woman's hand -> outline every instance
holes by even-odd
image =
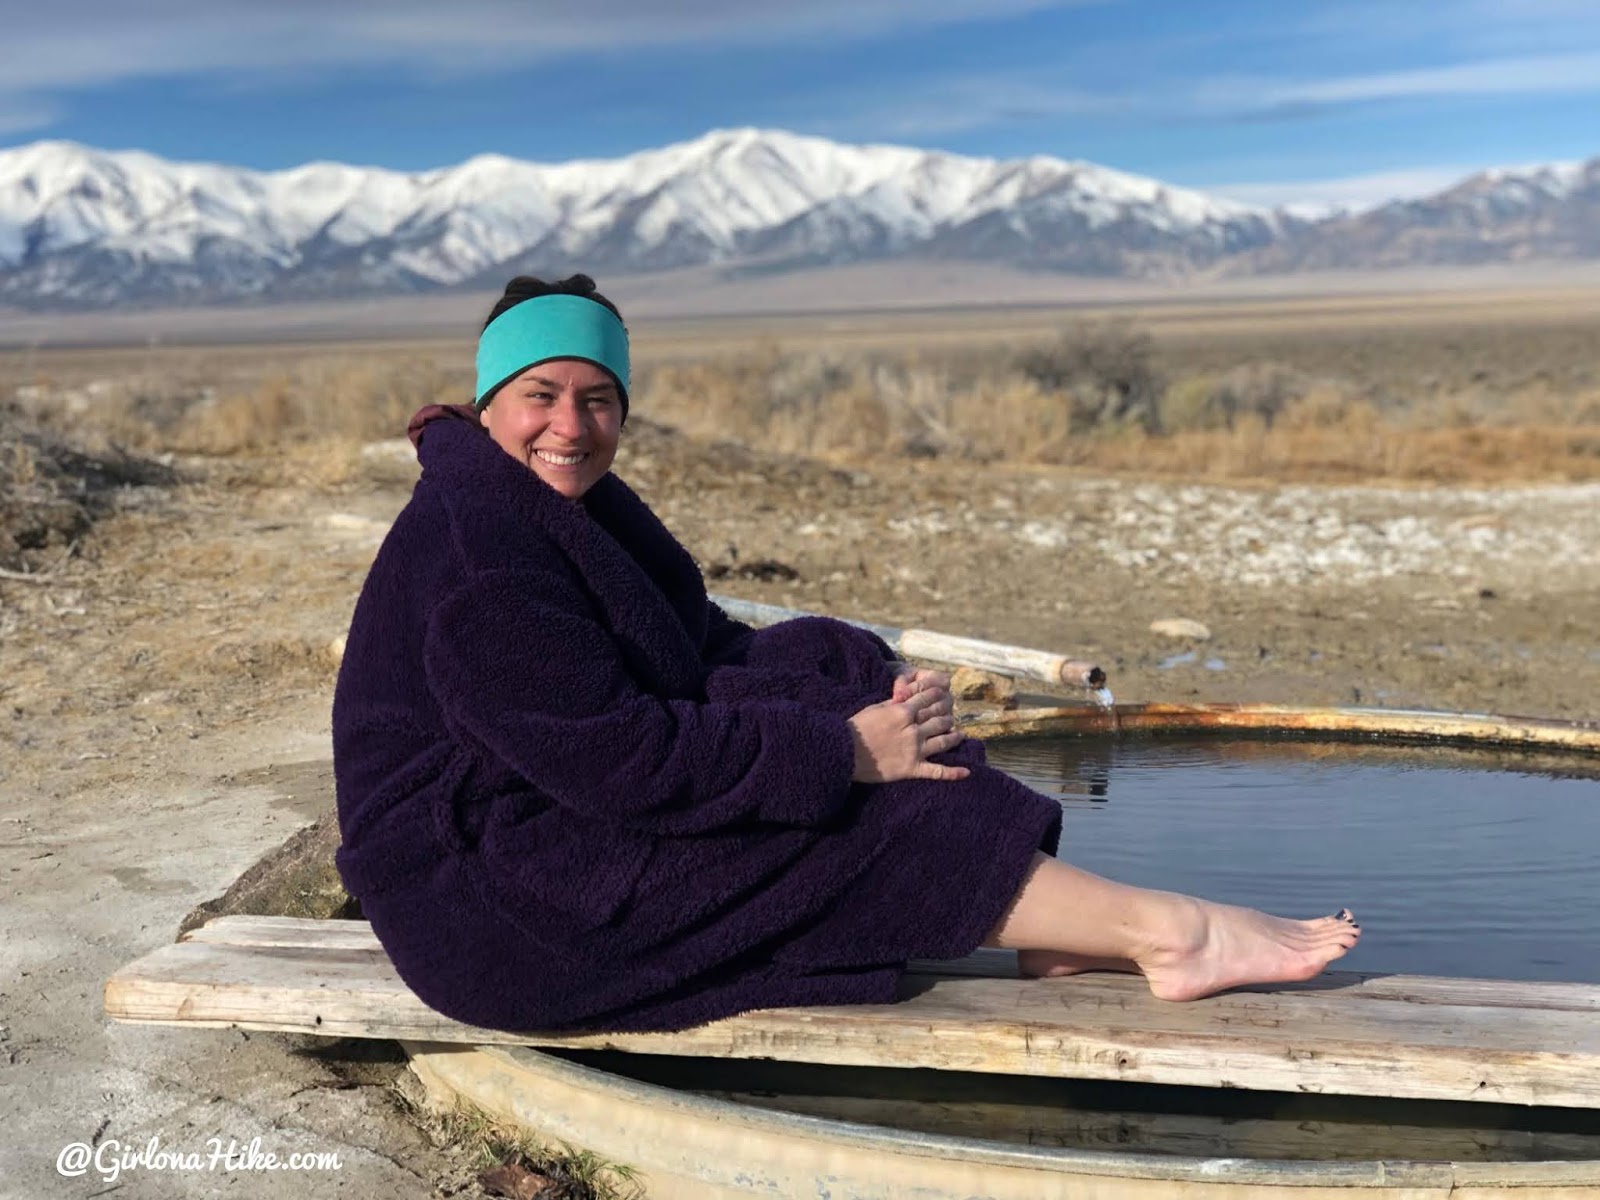
[[[895,676],[891,699],[902,702],[918,692],[929,690],[948,692],[951,678],[947,673],[919,667],[911,663],[901,662],[895,665]]]
[[[855,765],[852,777],[853,782],[890,782],[905,779],[960,780],[971,774],[967,767],[941,765],[928,761],[929,756],[952,749],[964,740],[964,732],[954,729],[951,698],[947,690],[927,687],[901,700],[891,699],[863,708],[848,720],[855,742]]]

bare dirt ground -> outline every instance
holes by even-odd
[[[105,1195],[108,1182],[57,1177],[54,1157],[69,1142],[99,1140],[201,1151],[210,1137],[343,1154],[343,1169],[295,1176],[293,1194],[390,1197],[471,1194],[471,1172],[421,1133],[392,1087],[398,1065],[350,1043],[315,1054],[275,1036],[108,1026],[100,1013],[100,983],[114,968],[172,938],[180,918],[331,802],[327,728],[335,654],[367,564],[415,476],[407,444],[374,444],[357,477],[334,488],[285,483],[282,463],[176,459],[177,485],[132,487],[45,578],[0,580],[0,904],[0,1091],[8,1097],[0,1157],[0,1196]],[[1118,700],[1240,700],[1409,706],[1589,719],[1600,717],[1596,585],[1600,572],[1600,485],[1430,489],[1289,486],[1233,487],[1086,477],[1060,470],[905,463],[844,467],[695,442],[636,417],[616,466],[696,554],[716,591],[796,607],[1083,653],[1105,665]],[[126,1174],[117,1196],[204,1196],[220,1190],[217,1176]],[[1150,634],[1154,618],[1196,618],[1213,631],[1203,644]],[[246,1171],[226,1180],[232,1196],[285,1195],[284,1178]],[[43,573],[61,554],[47,547],[29,559]]]

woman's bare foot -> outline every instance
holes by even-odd
[[[1106,971],[1138,974],[1140,969],[1131,959],[1089,956],[1050,950],[1024,949],[1017,952],[1019,972],[1025,977],[1038,978],[1064,977],[1094,971]]]
[[[1175,1001],[1192,1000],[1245,984],[1298,981],[1313,977],[1356,944],[1361,930],[1347,909],[1333,916],[1304,921],[1275,917],[1255,910],[1174,896],[1173,918],[1156,946],[1135,958],[1156,997]]]
[[[1038,851],[1017,895],[983,944],[1019,951],[1019,968],[1031,975],[1067,975],[1091,969],[1124,969],[1130,963],[1146,976],[1153,995],[1166,1000],[1192,1000],[1244,984],[1298,981],[1314,976],[1356,944],[1360,931],[1349,911],[1311,921],[1286,920],[1249,909],[1216,904],[1173,893],[1117,884]]]

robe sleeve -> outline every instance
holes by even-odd
[[[451,725],[484,746],[555,802],[591,817],[665,835],[689,834],[762,822],[804,827],[822,824],[848,804],[856,749],[846,718],[779,699],[729,705],[663,697],[640,690],[627,670],[620,648],[593,619],[575,584],[549,571],[520,569],[488,571],[444,598],[429,616],[423,662],[429,686]]]
[[[707,631],[702,652],[702,660],[709,666],[716,666],[741,663],[751,638],[755,632],[754,627],[729,617],[716,603],[708,601]]]
[[[708,667],[704,683],[705,694],[713,701],[735,702],[763,698],[779,698],[800,703],[809,709],[854,714],[867,705],[888,699],[892,690],[894,658],[891,650],[877,635],[829,617],[805,616],[776,623],[750,634],[737,661]]]

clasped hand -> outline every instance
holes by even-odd
[[[889,782],[904,779],[960,780],[971,774],[967,767],[941,765],[928,761],[930,756],[952,749],[964,740],[964,733],[954,728],[953,698],[949,690],[950,676],[939,672],[899,663],[890,699],[860,709],[849,721],[855,741],[855,766],[852,778],[857,782]]]

